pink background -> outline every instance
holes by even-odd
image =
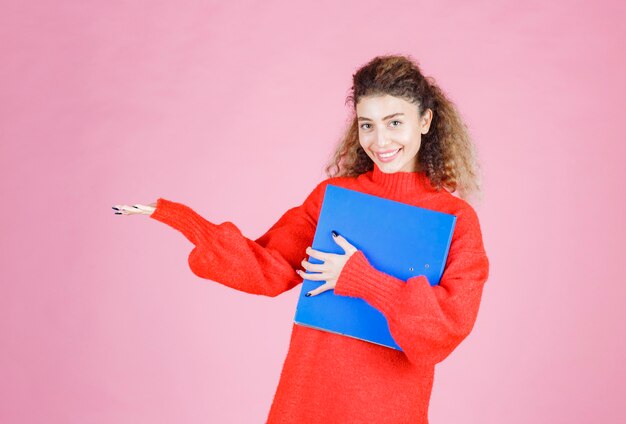
[[[298,204],[324,176],[322,170],[342,131],[348,111],[344,103],[355,70],[378,53],[411,53],[459,106],[475,138],[484,173],[484,201],[476,206],[492,267],[474,332],[437,368],[430,409],[432,423],[617,423],[626,420],[625,354],[624,209],[625,9],[622,2],[413,2],[235,2],[169,1],[100,2],[78,1],[3,1],[0,10],[0,155],[2,210],[0,270],[0,423],[262,423],[270,407],[289,339],[299,287],[276,298],[249,295],[194,276],[186,266],[191,244],[178,232],[145,216],[115,216],[111,204],[149,203],[161,197],[185,203],[213,222],[233,221],[250,239],[261,235],[287,209]]]

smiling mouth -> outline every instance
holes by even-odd
[[[377,158],[382,162],[387,162],[391,161],[396,158],[398,154],[402,149],[403,148],[398,148],[398,149],[391,151],[390,151],[383,153],[375,152]]]

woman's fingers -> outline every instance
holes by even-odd
[[[334,284],[329,283],[325,283],[317,288],[312,290],[308,292],[305,296],[309,297],[310,296],[314,296],[334,288]]]
[[[325,264],[314,264],[305,260],[304,259],[301,263],[301,264],[305,270],[313,272],[321,272],[325,270]]]
[[[150,215],[155,209],[154,207],[140,204],[136,204],[134,205],[117,205],[111,206],[115,214],[122,215],[142,214],[146,214]]]
[[[141,211],[133,206],[127,205],[122,205],[122,209],[124,213],[129,215],[133,214],[139,214]]]
[[[323,252],[316,250],[311,247],[307,247],[306,252],[306,253],[315,258],[321,260],[325,262],[332,258],[333,256],[337,256],[335,254]]]
[[[130,214],[132,212],[129,212],[129,207],[130,206],[126,205],[119,204],[117,205],[112,206],[112,210],[113,209],[115,214],[119,214],[126,215]]]
[[[152,213],[155,209],[155,207],[153,206],[148,205],[136,204],[137,205],[133,205],[133,207],[139,210],[143,213],[148,215]]]
[[[313,281],[325,281],[329,278],[328,277],[325,273],[307,273],[301,270],[297,270],[298,274],[304,279],[310,280]]]

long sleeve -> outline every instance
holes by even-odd
[[[168,225],[181,232],[194,246],[188,258],[188,264],[193,273],[199,277],[212,280],[240,291],[261,295],[276,296],[294,287],[303,281],[295,271],[306,254],[304,249],[312,243],[323,195],[323,183],[320,183],[307,197],[301,205],[288,210],[280,218],[265,234],[255,240],[245,237],[236,225],[228,221],[218,224],[210,222],[185,205],[161,198],[157,199],[157,206],[151,217]]]
[[[444,272],[438,285],[432,286],[423,274],[404,281],[375,269],[360,250],[353,254],[345,265],[336,283],[335,294],[362,298],[382,312],[387,319],[392,336],[413,364],[424,365],[433,365],[445,359],[471,331],[477,316],[483,288],[488,276],[489,264],[483,245],[479,222],[474,210],[469,205],[459,213]]]

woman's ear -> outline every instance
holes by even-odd
[[[424,134],[428,133],[432,120],[433,114],[432,110],[428,107],[424,112],[420,118],[421,133]]]

